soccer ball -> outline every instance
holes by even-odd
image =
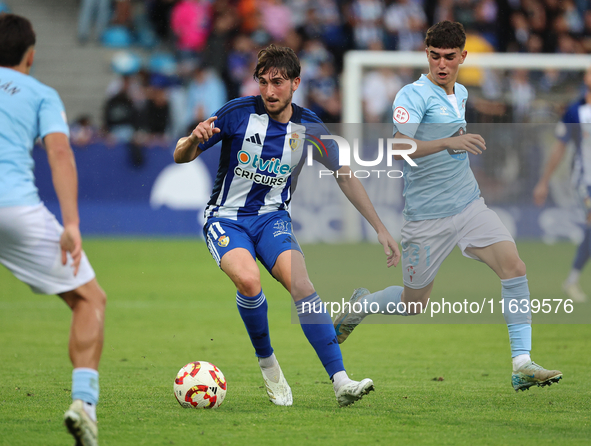
[[[208,362],[202,361],[196,361],[188,364],[180,369],[174,382],[174,390],[175,396],[180,405],[185,408],[204,408],[208,409],[220,407],[225,397],[227,386],[225,378],[222,372],[214,365]]]

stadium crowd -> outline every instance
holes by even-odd
[[[433,23],[446,19],[462,22],[468,33],[466,48],[470,52],[591,53],[591,11],[588,0],[212,0],[81,0],[78,39],[83,45],[95,36],[104,46],[123,48],[113,59],[113,67],[118,76],[107,89],[103,127],[114,140],[130,141],[139,146],[185,135],[188,129],[207,117],[229,99],[257,93],[258,89],[252,77],[252,69],[258,50],[272,42],[293,48],[302,61],[302,83],[293,101],[311,109],[325,122],[338,122],[341,118],[340,76],[345,52],[353,49],[413,51],[422,50],[424,32]],[[531,107],[537,96],[568,90],[568,101],[577,95],[579,82],[570,75],[553,71],[499,73],[488,70],[465,69],[459,81],[468,87],[473,99],[468,122],[528,122],[534,114]],[[416,77],[414,71],[382,69],[365,71],[362,89],[365,122],[389,122],[392,102],[399,88]],[[74,142],[82,143],[96,133],[87,117],[81,117],[74,125]],[[560,113],[555,104],[541,107],[555,119]]]

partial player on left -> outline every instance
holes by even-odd
[[[72,403],[64,417],[66,425],[78,445],[89,446],[97,445],[96,406],[99,394],[98,369],[103,343],[104,312],[106,297],[82,248],[77,200],[77,173],[73,153],[69,143],[69,132],[63,103],[55,90],[37,81],[29,75],[34,60],[36,38],[31,23],[25,18],[11,14],[0,15],[0,126],[0,262],[20,280],[29,285],[34,293],[59,295],[73,311],[69,343],[69,354],[74,368],[72,380]],[[32,149],[37,138],[41,138],[46,149],[54,186],[60,207],[63,227],[41,202],[34,180]]]

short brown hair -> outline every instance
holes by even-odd
[[[430,46],[436,48],[448,49],[459,48],[463,51],[466,40],[466,36],[464,28],[462,24],[458,22],[452,22],[445,20],[437,23],[430,27],[426,33],[425,42],[426,47]]]
[[[30,21],[23,17],[13,14],[4,14],[0,16],[0,66],[9,67],[13,67],[20,64],[27,50],[36,43],[36,37]]]
[[[254,79],[258,81],[261,76],[272,70],[277,72],[286,79],[293,80],[300,76],[301,68],[300,62],[294,51],[288,47],[278,47],[272,44],[266,48],[258,52],[258,61],[253,74]]]

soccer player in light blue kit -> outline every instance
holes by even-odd
[[[519,257],[515,242],[496,214],[486,206],[469,165],[468,153],[478,155],[486,148],[484,139],[480,135],[466,134],[465,108],[468,90],[456,82],[459,66],[465,60],[467,53],[464,48],[466,38],[463,26],[456,22],[444,21],[434,25],[428,30],[425,41],[430,73],[401,89],[396,97],[393,108],[394,137],[411,138],[417,143],[417,150],[410,156],[416,160],[417,166],[404,165],[404,223],[401,231],[402,261],[404,287],[395,286],[373,293],[364,288],[356,289],[349,302],[368,302],[363,308],[370,308],[370,303],[377,302],[380,312],[387,313],[392,304],[404,303],[406,310],[394,314],[407,316],[420,313],[428,302],[439,267],[457,244],[464,256],[486,263],[501,279],[505,311],[504,316],[508,326],[513,364],[512,384],[515,390],[524,390],[534,385],[548,385],[561,379],[562,373],[556,370],[547,370],[531,361],[531,312],[522,305],[515,314],[508,311],[510,300],[530,300],[525,265]],[[344,341],[367,314],[342,312],[333,321],[340,344]]]
[[[29,21],[23,17],[7,14],[0,17],[0,262],[36,293],[59,295],[73,311],[69,345],[70,358],[74,367],[72,381],[72,404],[65,414],[65,423],[76,440],[76,445],[91,446],[97,445],[96,406],[99,394],[98,367],[103,345],[103,331],[106,296],[96,280],[94,272],[82,249],[77,202],[77,174],[73,153],[69,143],[69,132],[63,105],[57,92],[29,76],[35,53],[35,34]],[[32,150],[38,136],[43,142],[46,150],[54,184],[62,215],[63,227],[41,202],[34,181]]]
[[[259,83],[260,95],[232,100],[207,120],[199,124],[190,135],[178,141],[174,155],[175,161],[179,163],[191,161],[217,143],[222,142],[219,167],[210,201],[205,211],[206,221],[204,233],[210,253],[237,288],[236,298],[238,309],[254,347],[270,401],[278,405],[293,405],[292,393],[271,347],[267,317],[267,301],[262,289],[256,258],[289,291],[295,302],[302,328],[332,381],[338,404],[344,406],[354,403],[374,388],[370,378],[358,382],[350,379],[346,373],[331,319],[309,279],[301,249],[292,232],[289,206],[297,175],[305,160],[304,141],[311,133],[328,134],[315,113],[291,103],[300,82],[300,62],[292,49],[271,46],[259,52],[254,77]],[[349,200],[372,225],[387,255],[388,266],[396,265],[400,257],[398,246],[378,217],[362,185],[347,166],[339,166],[337,145],[327,144],[322,156],[315,151],[314,157],[337,174],[338,184]]]
[[[571,180],[582,207],[586,215],[586,223],[584,231],[584,237],[577,250],[570,273],[563,285],[563,289],[569,298],[576,302],[583,302],[587,301],[587,296],[579,284],[579,278],[582,270],[591,257],[591,140],[589,136],[589,128],[591,128],[591,66],[585,71],[584,82],[586,91],[584,96],[568,107],[556,129],[556,141],[543,173],[534,190],[534,201],[539,207],[544,204],[548,195],[550,178],[566,154],[567,145],[571,140],[575,147],[575,151],[572,164]]]

